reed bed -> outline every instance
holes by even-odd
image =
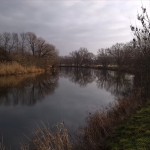
[[[65,129],[63,124],[60,124],[57,128],[54,134],[47,126],[43,125],[42,127],[38,127],[35,131],[33,135],[33,137],[29,142],[29,144],[24,144],[21,146],[21,150],[72,150],[72,145],[70,141],[70,137],[66,128]]]
[[[0,74],[1,76],[6,75],[13,75],[24,74],[33,73],[42,72],[40,73],[44,72],[44,69],[38,68],[34,66],[29,66],[27,67],[23,66],[16,62],[13,62],[9,63],[0,63]]]
[[[3,137],[1,140],[0,146],[0,150],[6,150],[6,148],[3,142]]]
[[[88,117],[86,126],[81,129],[78,136],[78,142],[75,149],[82,150],[99,150],[107,149],[107,138],[108,138],[112,135],[114,130],[118,127],[118,125],[124,121],[138,110],[142,105],[142,101],[140,101],[136,98],[138,97],[129,97],[131,98],[126,98],[118,101],[114,106],[102,111],[98,111]]]

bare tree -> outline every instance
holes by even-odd
[[[36,48],[36,52],[39,57],[43,57],[52,55],[55,50],[55,46],[51,44],[47,43],[46,42],[43,38],[37,38],[37,42],[36,43],[37,47]]]
[[[92,60],[94,57],[94,55],[93,54],[88,52],[87,48],[80,48],[77,52],[77,50],[70,53],[70,55],[72,58],[74,62],[74,66],[75,64],[78,68],[78,66],[87,65],[91,64]]]
[[[4,32],[2,35],[2,45],[5,51],[7,51],[9,49],[9,45],[11,40],[11,34],[7,32]]]
[[[70,56],[61,56],[59,57],[60,61],[60,66],[72,66],[73,62],[72,57]]]
[[[36,42],[37,46],[37,51],[36,52],[39,57],[42,56],[42,51],[43,53],[44,49],[48,48],[47,47],[46,41],[42,38],[37,38],[37,44]]]
[[[80,62],[80,55],[78,51],[74,51],[70,53],[70,55],[72,58],[75,66],[79,66]]]
[[[88,52],[87,55],[86,59],[85,60],[85,64],[88,65],[93,65],[94,64],[95,56],[92,52]]]
[[[3,45],[3,36],[0,32],[0,46],[2,49]]]
[[[12,33],[11,44],[12,42],[10,50],[14,50],[18,52],[19,46],[19,38],[17,33]]]
[[[35,33],[29,32],[25,33],[21,33],[18,37],[18,34],[16,33],[12,33],[4,32],[6,33],[0,34],[0,53],[4,55],[5,54],[11,56],[12,60],[15,61],[16,61],[24,65],[36,65],[42,67],[53,65],[58,62],[58,52],[55,47],[54,45],[50,44],[47,42],[42,38],[38,38]],[[1,57],[1,60],[5,59],[7,57]]]
[[[142,9],[142,13],[140,14],[138,14],[137,18],[141,23],[141,27],[133,26],[131,24],[131,30],[134,34],[134,40],[133,38],[134,45],[135,50],[136,48],[137,54],[137,58],[138,66],[139,66],[138,68],[144,69],[145,67],[145,70],[150,70],[150,40],[150,19],[147,12],[146,8],[142,7],[141,7]]]
[[[123,50],[123,58],[122,56],[124,66],[128,67],[129,68],[133,69],[136,57],[137,57],[136,53],[138,53],[134,50],[136,49],[133,49],[133,42],[131,42],[133,41],[129,42],[125,44],[124,43]]]
[[[28,43],[33,56],[35,55],[36,47],[37,37],[34,33],[30,32],[29,32],[27,33],[26,34]]]
[[[110,63],[110,57],[108,53],[109,49],[100,49],[98,50],[97,59],[99,64],[103,65],[104,68],[107,68]]]
[[[26,46],[26,43],[27,37],[26,33],[21,33],[20,36],[20,45],[21,53],[23,54],[25,50]]]
[[[113,57],[115,62],[118,67],[119,67],[123,66],[124,62],[123,60],[124,54],[124,48],[123,50],[124,44],[122,43],[117,43],[114,45],[109,49],[108,48],[108,53]]]

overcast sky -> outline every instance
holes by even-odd
[[[17,33],[30,31],[36,33],[40,37],[42,37],[49,42],[55,45],[59,51],[60,55],[65,55],[74,50],[76,50],[82,47],[86,47],[90,51],[96,54],[97,50],[100,48],[108,47],[117,42],[126,42],[132,40],[132,34],[130,30],[130,24],[132,23],[133,25],[137,23],[136,18],[142,4],[150,8],[150,0],[0,0],[0,32],[17,32]]]

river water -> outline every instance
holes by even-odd
[[[15,148],[31,135],[33,131],[39,124],[43,123],[48,124],[52,129],[58,124],[63,122],[70,131],[72,133],[76,132],[77,129],[85,124],[85,121],[89,113],[92,113],[99,109],[103,109],[116,101],[120,98],[127,96],[129,96],[132,91],[133,83],[133,76],[129,74],[121,74],[117,72],[86,69],[61,68],[61,69],[54,72],[50,75],[30,75],[18,76],[0,77],[0,135],[7,147]]]

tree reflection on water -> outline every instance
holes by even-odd
[[[122,97],[129,96],[131,93],[133,85],[133,75],[126,74],[121,72],[110,71],[106,70],[96,70],[84,68],[62,68],[61,71],[61,76],[69,78],[70,81],[75,83],[82,87],[86,87],[89,84],[95,81],[98,88],[104,89],[109,92],[113,95],[117,97]]]
[[[133,76],[126,74],[112,71],[102,70],[97,70],[82,68],[61,68],[59,72],[56,72],[50,75],[40,75],[16,76],[4,77],[0,77],[0,104],[3,105],[33,105],[37,103],[39,101],[43,100],[44,96],[48,95],[53,94],[55,90],[58,86],[58,83],[59,77],[63,77],[67,78],[72,82],[79,85],[81,87],[85,87],[89,84],[95,82],[98,88],[103,89],[104,89],[109,92],[113,95],[117,97],[122,97],[130,95],[133,85]]]
[[[90,69],[78,68],[61,68],[61,76],[63,76],[69,78],[70,81],[72,82],[80,85],[80,87],[85,87],[88,85],[86,84],[92,83],[95,79],[95,77],[94,70]]]
[[[0,77],[0,104],[3,105],[33,105],[42,100],[45,95],[51,94],[54,92],[58,85],[58,73],[56,73],[52,75],[42,75],[20,76]]]

